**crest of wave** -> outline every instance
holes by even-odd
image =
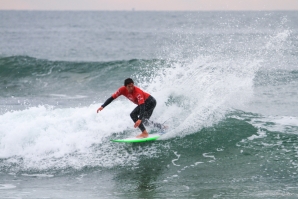
[[[166,67],[159,69],[155,69],[154,74],[148,84],[147,82],[140,85],[144,87],[157,99],[158,103],[156,111],[158,116],[158,121],[166,121],[170,127],[170,131],[166,137],[174,137],[178,135],[182,136],[196,132],[202,128],[207,126],[211,126],[222,119],[225,115],[227,111],[233,108],[241,106],[247,102],[253,96],[253,80],[255,73],[259,66],[260,61],[255,59],[248,60],[238,59],[222,59],[222,57],[216,59],[210,56],[208,57],[200,57],[190,62],[173,62]]]

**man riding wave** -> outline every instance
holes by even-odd
[[[137,107],[132,111],[130,115],[135,124],[134,125],[135,128],[139,127],[142,133],[141,134],[136,137],[138,138],[145,138],[149,135],[147,131],[146,130],[145,126],[152,125],[155,127],[162,129],[163,128],[161,124],[150,121],[149,120],[152,114],[154,109],[156,106],[156,101],[154,97],[153,97],[148,93],[135,86],[133,81],[131,78],[127,78],[124,82],[124,86],[120,87],[111,97],[107,99],[103,105],[97,109],[97,113],[102,110],[115,99],[120,96],[123,95],[131,101],[137,105]]]

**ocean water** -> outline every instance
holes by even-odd
[[[24,11],[0,11],[0,198],[49,198],[53,199],[68,198],[259,198],[298,198],[298,12],[133,12]],[[134,144],[111,143],[110,139],[137,135],[140,131],[134,128],[129,115],[135,106],[122,96],[97,114],[96,109],[121,86],[126,77],[132,77],[138,85],[157,99],[157,106],[152,116],[152,120],[166,123],[169,128],[159,141]],[[151,133],[156,129],[148,128]]]

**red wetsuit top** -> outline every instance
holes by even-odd
[[[114,100],[115,99],[120,96],[123,95],[127,98],[134,103],[138,105],[144,104],[146,100],[147,100],[150,95],[139,88],[135,86],[132,93],[129,93],[125,86],[121,86],[112,96]]]

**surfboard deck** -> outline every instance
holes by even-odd
[[[161,135],[159,134],[148,134],[150,135],[146,138],[138,138],[134,137],[122,139],[112,140],[110,141],[114,142],[130,143],[146,142],[150,141],[154,141],[158,139]]]

